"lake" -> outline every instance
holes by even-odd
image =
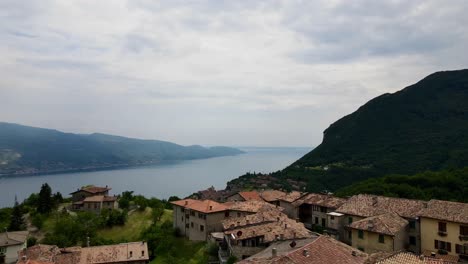
[[[247,153],[241,155],[175,162],[165,164],[103,171],[84,172],[29,176],[0,177],[0,207],[13,206],[15,194],[18,198],[18,201],[22,201],[32,193],[38,193],[42,184],[47,182],[51,187],[53,192],[59,191],[65,196],[82,186],[90,184],[100,186],[109,185],[112,189],[109,194],[119,194],[124,191],[130,190],[148,197],[156,197],[164,200],[173,195],[184,197],[200,190],[213,186],[217,189],[224,189],[228,181],[248,172],[273,172],[284,168],[301,157],[313,148],[269,148],[247,147],[241,149]]]

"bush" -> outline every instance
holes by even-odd
[[[31,247],[37,244],[37,239],[34,237],[29,237],[27,240],[27,247]]]

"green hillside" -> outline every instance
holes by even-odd
[[[197,159],[240,154],[241,150],[225,147],[217,147],[207,148],[199,146],[183,146],[164,141],[135,139],[102,134],[94,134],[88,135],[65,133],[55,130],[45,129],[0,122],[0,174],[28,174],[90,169],[99,169],[123,166],[129,166],[149,164],[155,164],[166,161]]]
[[[325,130],[323,142],[316,148],[275,176],[297,179],[309,182],[308,189],[312,191],[333,190],[365,179],[392,174],[414,174],[420,172],[466,167],[468,163],[468,70],[459,70],[434,73],[415,84],[393,94],[385,94],[371,100],[353,113],[338,120]]]

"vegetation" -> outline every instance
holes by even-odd
[[[436,172],[425,172],[409,176],[405,175],[391,175],[379,178],[366,180],[341,189],[337,193],[337,195],[344,196],[352,195],[361,193],[365,193],[388,196],[427,200],[432,199],[450,200],[455,201],[468,202],[468,166],[467,168],[455,170],[447,170]]]
[[[167,161],[207,158],[219,156],[234,155],[242,153],[239,149],[224,147],[216,147],[206,148],[199,146],[183,146],[168,142],[153,140],[142,140],[109,135],[101,134],[93,134],[89,135],[65,133],[54,130],[30,127],[0,122],[0,174],[29,173],[33,171],[39,173],[45,171],[62,171],[94,168],[95,169],[119,166],[127,166],[157,163]]]

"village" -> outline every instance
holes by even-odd
[[[468,260],[468,204],[455,202],[436,200],[424,201],[364,194],[343,198],[337,197],[330,193],[302,193],[295,191],[289,193],[278,190],[252,190],[232,193],[216,200],[188,198],[171,202],[173,227],[179,235],[191,241],[203,241],[217,246],[217,260],[209,263],[360,263],[365,264],[380,263],[384,264],[401,263],[437,263],[444,264],[461,263]],[[149,263],[150,259],[147,241],[132,241],[110,245],[90,246],[89,241],[82,247],[77,246],[61,248],[55,245],[38,244],[28,248],[27,241],[28,231],[5,232],[0,234],[0,247],[1,263],[33,264],[102,263]],[[104,210],[118,209],[118,197],[109,195],[109,187],[86,186],[71,193],[71,204],[69,208],[71,212],[84,211],[100,214]]]

